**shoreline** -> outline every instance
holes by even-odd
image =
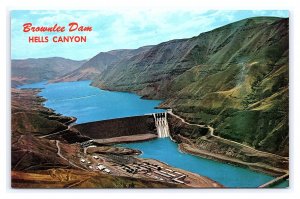
[[[272,188],[272,186],[277,185],[284,182],[284,181],[289,180],[289,172],[287,171],[282,171],[274,172],[274,170],[263,169],[260,167],[256,165],[249,165],[244,162],[240,161],[240,162],[223,158],[221,156],[217,157],[211,154],[206,153],[204,152],[202,153],[196,152],[192,150],[187,148],[183,145],[182,144],[178,144],[178,150],[180,150],[180,152],[190,154],[199,157],[216,161],[231,165],[242,168],[248,169],[254,172],[261,173],[274,177],[275,178],[257,187],[258,188]]]
[[[203,158],[208,159],[227,164],[239,167],[248,169],[255,172],[262,173],[275,177],[275,178],[279,176],[284,175],[288,173],[288,171],[279,171],[281,170],[275,171],[271,168],[266,168],[264,169],[258,165],[252,164],[254,165],[248,164],[245,162],[227,158],[225,156],[213,154],[211,152],[211,154],[207,152],[198,150],[193,148],[187,144],[181,144],[183,143],[179,144],[178,145],[178,149],[184,153],[185,153],[197,156]]]

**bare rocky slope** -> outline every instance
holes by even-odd
[[[217,135],[246,144],[255,148],[285,156],[288,156],[289,129],[288,124],[288,69],[289,41],[289,22],[287,18],[265,17],[255,17],[236,22],[199,35],[195,37],[169,41],[153,46],[148,50],[110,66],[94,79],[92,85],[109,90],[127,91],[134,92],[147,98],[164,99],[164,103],[159,106],[166,108],[171,107],[173,111],[192,122],[212,125]]]

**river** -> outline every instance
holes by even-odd
[[[40,96],[45,98],[44,106],[52,109],[56,112],[68,116],[73,116],[77,118],[76,123],[81,123],[102,120],[147,114],[152,113],[164,112],[164,110],[155,108],[162,102],[159,100],[149,100],[141,99],[140,96],[130,93],[122,92],[106,91],[90,86],[90,81],[79,81],[77,82],[66,82],[50,84],[46,84],[46,82],[42,82],[20,86],[19,88],[41,88]],[[157,159],[170,165],[208,177],[222,184],[227,187],[256,187],[269,181],[275,177],[247,169],[211,160],[180,152],[176,144],[168,138],[160,138],[148,141],[122,144],[120,145],[137,149],[142,151],[141,157]],[[285,181],[275,187],[288,187],[288,181]]]

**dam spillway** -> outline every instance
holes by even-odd
[[[169,137],[170,135],[168,123],[167,118],[167,113],[165,112],[163,113],[154,113],[153,116],[155,121],[155,125],[157,130],[158,137],[161,138]]]

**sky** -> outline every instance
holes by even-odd
[[[76,10],[29,10],[31,11],[19,10],[11,11],[11,59],[17,59],[55,57],[62,57],[77,60],[89,59],[101,52],[117,49],[133,49],[148,45],[154,45],[168,40],[186,38],[196,36],[203,32],[209,31],[232,22],[251,17],[262,16],[289,17],[289,12],[284,10],[208,10],[167,10],[153,9],[145,10],[123,9],[118,10],[109,10],[90,11]],[[68,27],[69,23],[75,21],[80,25],[93,27],[93,31],[89,32],[84,32],[44,33],[23,33],[23,24],[29,22],[36,26],[52,26],[56,24]],[[55,43],[51,41],[47,43],[28,43],[28,36],[49,36],[51,40],[54,35],[61,36],[84,35],[88,38],[86,43]]]

